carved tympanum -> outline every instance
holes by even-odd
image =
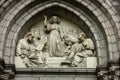
[[[35,29],[33,28],[26,34],[24,38],[19,40],[17,47],[17,57],[20,57],[22,61],[26,67],[46,67],[54,67],[50,65],[52,62],[54,66],[55,64],[55,67],[86,67],[86,59],[89,57],[95,57],[95,52],[94,54],[95,47],[93,41],[85,35],[85,33],[77,31],[76,29],[72,29],[68,28],[69,29],[63,29],[63,28],[60,23],[61,23],[60,18],[56,16],[52,16],[49,21],[50,22],[48,25],[47,20],[48,22],[47,16],[44,16],[45,20],[44,21],[44,27],[42,28],[44,32],[43,33],[47,35],[42,35],[39,29]]]

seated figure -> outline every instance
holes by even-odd
[[[74,57],[79,50],[80,52],[81,47],[80,49],[80,46],[77,35],[72,33],[71,35],[70,31],[68,34],[64,36],[64,39],[65,43],[67,46],[64,52],[65,53],[67,57],[65,61],[63,62],[62,63],[62,64],[66,64],[71,65],[72,61],[74,58]]]
[[[81,34],[80,32],[78,39],[79,37],[79,41],[82,43],[80,43],[81,49],[81,51],[78,51],[74,57],[74,59],[72,63],[72,65],[81,67],[85,67],[86,65],[85,59],[88,57],[92,57],[96,55],[94,53],[95,47],[93,41],[89,38],[87,38],[85,34],[82,32]]]
[[[39,42],[40,41],[39,38],[41,38],[37,36],[30,32],[31,33],[29,33],[22,39],[20,39],[19,43],[18,41],[17,50],[17,56],[21,56],[20,57],[25,65],[27,66],[25,67],[38,67],[43,66],[44,62],[41,57],[40,54],[40,53],[45,46],[46,45],[41,46],[41,44]],[[36,42],[37,43],[39,46],[36,46]],[[36,40],[38,38],[38,43]],[[42,46],[39,48],[37,47]],[[47,42],[43,43],[44,44]]]
[[[68,55],[66,59],[63,63],[65,64],[69,64],[70,67],[77,67],[84,66],[85,68],[85,60],[84,59],[91,56],[94,56],[94,53],[93,52],[95,48],[94,49],[94,44],[92,40],[86,37],[86,36],[83,32],[79,34],[78,37],[78,41],[73,42],[75,41],[73,41],[69,38],[67,38],[65,39],[67,44],[67,49],[66,47],[65,53],[69,54]]]

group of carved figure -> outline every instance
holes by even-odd
[[[17,56],[20,56],[24,64],[28,67],[46,67],[46,58],[49,57],[66,57],[65,61],[62,62],[61,65],[66,65],[66,64],[70,66],[71,67],[81,67],[81,66],[85,67],[85,58],[93,56],[95,56],[94,51],[95,49],[93,41],[89,38],[87,38],[85,34],[83,32],[77,33],[76,30],[66,30],[68,31],[63,30],[60,24],[60,19],[56,16],[52,16],[50,19],[50,24],[47,23],[47,16],[44,16],[45,20],[44,21],[44,29],[45,33],[49,35],[49,37],[44,36],[40,35],[40,33],[38,31],[34,32],[31,31],[25,35],[25,37],[18,42],[17,49]]]

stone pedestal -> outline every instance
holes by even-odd
[[[97,58],[95,57],[88,57],[86,61],[87,65],[87,68],[96,68],[97,64]]]
[[[16,68],[26,68],[25,64],[23,63],[21,58],[19,57],[15,57],[15,64]]]

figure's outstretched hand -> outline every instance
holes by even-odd
[[[46,30],[47,26],[47,16],[45,15],[42,16],[45,18],[44,23],[44,27]]]
[[[21,54],[20,56],[23,60],[25,57],[25,55]]]
[[[47,16],[45,15],[43,15],[46,20],[47,18]]]

